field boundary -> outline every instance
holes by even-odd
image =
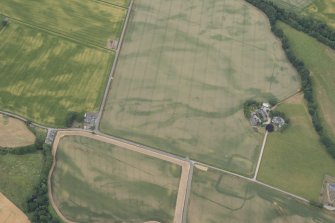
[[[129,3],[128,6],[123,6],[113,3],[102,0],[90,0],[92,1],[100,3],[102,3],[110,5],[124,9],[128,9]]]
[[[118,46],[116,50],[115,55],[110,73],[108,80],[103,97],[98,114],[98,116],[96,120],[95,130],[99,130],[100,122],[103,110],[106,104],[107,99],[111,86],[113,80],[113,76],[115,72],[117,66],[118,60],[123,43],[125,34],[126,32],[129,21],[129,18],[133,7],[134,1],[135,0],[131,0],[131,1],[128,8],[126,17],[124,21],[123,28]]]
[[[58,145],[61,139],[66,136],[81,136],[95,140],[115,145],[127,150],[140,153],[155,158],[173,163],[182,167],[182,171],[179,183],[177,198],[175,209],[174,218],[173,223],[182,223],[183,221],[184,206],[187,198],[186,194],[187,194],[188,189],[191,170],[191,166],[189,160],[177,158],[158,151],[148,150],[143,147],[139,145],[134,144],[130,144],[116,139],[94,134],[86,131],[58,131],[53,144],[52,149],[52,154],[53,162],[48,177],[48,194],[52,205],[56,212],[64,222],[69,223],[75,223],[64,216],[58,208],[54,200],[52,193],[51,179],[55,168],[57,163],[56,156]]]
[[[53,30],[43,27],[35,25],[28,23],[16,18],[12,17],[6,15],[7,17],[16,22],[25,26],[27,26],[33,29],[36,29],[47,33],[57,37],[62,38],[75,43],[81,45],[88,47],[96,48],[97,49],[108,52],[115,52],[115,50],[100,46],[95,44],[91,42],[81,41],[75,38],[73,38],[63,33],[57,29]]]
[[[0,191],[0,221],[6,223],[6,222],[11,223],[7,221],[10,220],[20,223],[30,223],[30,222],[26,214],[19,208],[9,199],[3,194]]]
[[[304,198],[299,196],[283,190],[279,188],[269,185],[260,181],[256,179],[251,178],[240,175],[227,170],[225,170],[209,165],[199,162],[194,162],[195,164],[199,164],[201,165],[217,171],[222,172],[226,174],[240,178],[254,183],[259,184],[263,186],[281,193],[291,197],[297,200],[306,204],[309,204],[310,202],[310,201]]]
[[[112,136],[97,132],[100,134],[95,136],[103,135],[99,137],[102,137],[112,139],[122,142],[126,144],[136,146],[143,149],[157,153],[163,154],[170,157],[181,160],[190,164],[190,170],[188,176],[188,183],[184,200],[184,206],[182,212],[184,212],[182,223],[186,220],[187,206],[188,208],[189,195],[191,187],[192,174],[191,169],[193,172],[193,166],[197,164],[221,172],[240,178],[260,184],[268,188],[287,195],[304,203],[308,204],[310,202],[304,198],[288,192],[272,186],[252,178],[245,176],[226,170],[219,168],[197,161],[186,159],[178,156],[174,154],[172,154],[162,151],[129,141]],[[74,128],[70,129],[54,129],[60,132],[68,132],[70,135],[77,132],[83,133],[93,136],[94,132],[81,129]],[[48,192],[50,201],[54,208],[54,204],[51,202],[54,202],[52,195],[50,195],[51,190],[51,186],[50,182],[52,173],[53,173],[55,166],[55,158],[52,154],[53,158],[52,166],[49,172],[48,179]],[[17,118],[24,121],[28,121],[23,117],[11,113],[0,111],[1,114],[6,114],[12,117]],[[32,124],[45,129],[48,129],[49,127],[32,123]],[[63,220],[62,215],[57,208],[54,209],[59,216]],[[53,142],[52,150],[53,152],[55,144]],[[66,219],[63,222],[72,223]]]

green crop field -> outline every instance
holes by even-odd
[[[316,0],[312,3],[314,4],[309,5],[302,13],[302,14],[313,17],[326,23],[333,28],[335,28],[335,1],[333,0]]]
[[[52,178],[52,191],[56,204],[65,217],[76,222],[136,222],[157,221],[163,223],[167,223],[173,221],[175,207],[181,171],[181,167],[164,161],[153,158],[109,144],[83,137],[75,136],[68,136],[61,139],[56,156],[57,159],[56,168]]]
[[[269,135],[258,176],[258,180],[298,195],[310,200],[318,200],[322,185],[323,177],[327,174],[335,177],[335,160],[327,153],[325,149],[319,141],[319,137],[314,129],[306,106],[301,95],[300,99],[293,102],[288,102],[280,105],[276,110],[284,112],[289,117],[291,124],[283,133],[274,133]]]
[[[109,3],[110,3],[114,5],[125,7],[128,7],[129,3],[130,5],[130,0],[102,0],[101,1]],[[97,0],[99,1],[100,1],[100,0]]]
[[[120,35],[125,15],[126,15],[126,9],[109,4],[102,1],[82,0],[59,0],[55,1],[51,0],[44,0],[32,1],[20,0],[16,1],[8,0],[2,0],[0,3],[0,13],[9,16],[11,20],[17,20],[23,23],[59,34],[81,42],[97,45],[106,48],[108,39],[118,39]],[[123,1],[117,1],[122,3]]]
[[[0,192],[3,194],[20,208],[23,209],[26,203],[26,199],[32,194],[34,188],[39,182],[40,177],[40,173],[42,169],[43,163],[43,155],[40,152],[36,153],[21,155],[0,155]]]
[[[66,116],[69,111],[81,112],[98,110],[108,74],[110,69],[110,64],[114,56],[111,52],[83,46],[78,44],[25,26],[12,21],[10,25],[0,32],[0,109],[14,112],[36,122],[48,125],[57,126],[64,126]]]
[[[188,223],[201,223],[205,222],[218,223],[226,222],[233,223],[299,223],[330,223],[335,221],[334,215],[329,215],[317,208],[303,204],[291,198],[273,190],[252,182],[248,181],[229,175],[224,174],[210,169],[206,172],[195,169],[193,178],[188,215]]]
[[[263,135],[252,130],[248,121],[244,118],[242,104],[248,99],[253,98],[266,99],[274,97],[282,99],[296,92],[299,87],[299,80],[295,72],[284,56],[279,41],[271,34],[268,19],[255,8],[242,0],[230,1],[200,1],[160,0],[154,1],[144,0],[135,2],[135,12],[130,22],[114,79],[99,128],[106,133],[125,138],[180,155],[187,156],[219,167],[229,169],[247,175],[253,174]]]
[[[319,42],[313,38],[303,33],[298,31],[283,23],[279,23],[279,27],[283,29],[285,33],[289,40],[289,42],[295,55],[303,61],[308,69],[312,72],[312,78],[316,94],[317,102],[320,108],[320,113],[324,121],[323,124],[331,135],[335,138],[335,78],[334,74],[335,66],[335,51],[324,45]]]

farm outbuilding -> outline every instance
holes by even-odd
[[[276,116],[272,118],[272,122],[277,128],[281,128],[285,125],[285,121],[282,117]]]
[[[94,129],[96,124],[96,120],[98,115],[98,113],[91,112],[87,112],[86,114],[85,112],[84,119],[84,129]]]

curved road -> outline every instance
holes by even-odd
[[[175,210],[174,219],[173,223],[182,223],[183,221],[184,206],[187,201],[188,188],[190,187],[191,178],[192,172],[192,164],[188,160],[169,155],[160,151],[156,151],[152,149],[146,149],[145,147],[132,143],[128,143],[122,140],[118,140],[115,138],[107,137],[90,133],[86,131],[58,131],[56,136],[52,147],[52,151],[53,163],[48,176],[48,194],[52,205],[56,212],[64,222],[69,223],[75,223],[75,222],[68,220],[61,212],[58,208],[55,202],[53,197],[52,190],[51,178],[55,168],[57,160],[56,159],[56,154],[59,143],[62,137],[67,136],[81,136],[89,138],[118,146],[121,148],[129,150],[143,154],[148,156],[167,161],[173,163],[182,167],[182,171],[180,179]]]

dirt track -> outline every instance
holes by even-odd
[[[190,168],[190,163],[184,160],[182,160],[158,151],[149,150],[142,147],[140,145],[132,144],[112,138],[110,138],[98,135],[83,131],[59,131],[56,136],[52,148],[53,163],[49,173],[48,180],[48,192],[51,203],[57,213],[64,222],[69,223],[75,223],[67,219],[60,211],[54,201],[52,194],[51,181],[51,177],[53,173],[56,163],[56,154],[59,143],[62,137],[67,136],[81,136],[97,140],[115,145],[125,149],[140,153],[176,164],[182,167],[182,171],[180,180],[174,217],[174,223],[182,223],[183,219],[183,213],[186,195],[188,184]]]

